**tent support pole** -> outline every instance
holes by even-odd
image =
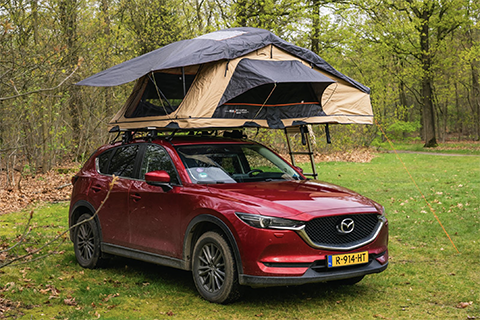
[[[331,138],[329,129],[329,125],[328,122],[325,126],[326,140],[327,144],[331,144]]]
[[[291,160],[292,165],[295,166],[296,166],[295,162],[294,153],[293,154],[292,149],[289,135],[288,134],[287,128],[285,128],[284,131],[286,139],[288,150]]]
[[[312,147],[310,140],[310,136],[307,129],[308,128],[304,127],[305,131],[307,131],[305,134],[306,136],[306,140],[308,149],[308,153],[310,158],[310,162],[312,170],[312,172],[311,176],[315,179],[316,179],[318,175],[316,171],[314,155]]]
[[[182,69],[182,75],[183,89],[183,93],[185,99],[186,93],[186,89],[185,76],[185,72],[184,67],[180,68]]]
[[[169,107],[173,107],[172,106],[170,102],[159,88],[158,91],[158,92],[164,100],[168,103]],[[167,113],[166,110],[165,112]]]

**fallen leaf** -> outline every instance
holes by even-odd
[[[459,304],[455,307],[460,308],[466,308],[474,303],[472,302],[474,301],[469,301],[471,302],[463,302],[457,303]]]
[[[41,289],[38,291],[42,294],[46,294],[50,291],[49,287],[48,289]]]
[[[77,305],[77,301],[76,303],[75,298],[66,298],[68,299],[64,299],[64,304],[71,306],[75,306]]]
[[[115,297],[118,297],[119,295],[119,293],[114,293],[116,294],[109,294],[106,298],[102,299],[102,301],[107,302],[111,299]]]

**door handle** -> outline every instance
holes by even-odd
[[[94,192],[98,192],[102,190],[101,186],[95,185],[90,188],[93,189]]]

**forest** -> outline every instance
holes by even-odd
[[[425,147],[433,148],[440,142],[448,140],[480,140],[480,2],[471,0],[261,0],[5,0],[0,1],[0,168],[8,172],[15,168],[27,173],[43,172],[67,160],[83,161],[100,145],[112,139],[107,130],[107,123],[122,105],[132,90],[133,83],[111,88],[75,87],[76,82],[107,68],[178,40],[192,38],[212,31],[239,26],[264,28],[292,43],[312,50],[341,72],[370,87],[376,122],[374,126],[331,126],[334,143],[341,147],[368,146],[381,139],[380,125],[392,139],[423,141]],[[275,139],[276,133],[266,132],[263,139]],[[314,132],[320,136],[324,127],[317,127]]]

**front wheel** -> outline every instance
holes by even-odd
[[[205,232],[198,240],[195,246],[193,254],[193,277],[195,285],[200,295],[210,302],[219,303],[228,303],[237,300],[241,294],[241,287],[238,282],[238,277],[235,262],[230,247],[224,238],[219,234],[215,232]]]
[[[75,228],[73,240],[74,242],[74,250],[77,261],[82,267],[91,269],[99,266],[101,261],[100,236],[98,226],[94,219],[87,221],[91,216],[90,214],[82,214],[77,221],[77,223],[85,221]]]

